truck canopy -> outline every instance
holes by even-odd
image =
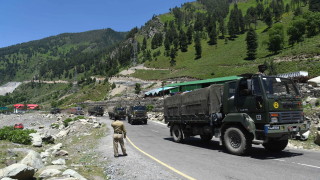
[[[213,113],[220,112],[222,101],[223,85],[214,84],[208,87],[200,89],[190,92],[169,97],[164,100],[164,116],[180,116],[203,115],[208,115]]]

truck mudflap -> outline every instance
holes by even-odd
[[[266,136],[274,134],[286,133],[289,134],[295,134],[299,132],[301,134],[302,134],[306,132],[310,129],[310,123],[308,122],[304,123],[290,124],[282,124],[276,125],[266,124],[264,127],[264,132]]]

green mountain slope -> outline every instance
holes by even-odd
[[[73,79],[76,70],[78,74],[80,73],[89,72],[92,74],[98,74],[105,75],[109,72],[100,72],[100,66],[105,67],[110,63],[106,57],[111,48],[121,41],[125,39],[126,33],[120,32],[116,32],[111,29],[103,29],[79,33],[67,33],[38,40],[20,44],[3,48],[0,49],[0,84],[8,81],[19,80],[17,81],[36,79]]]
[[[235,4],[228,5],[224,4],[225,0],[199,0],[196,2],[184,4],[182,8],[173,8],[169,13],[156,16],[151,20],[136,34],[136,38],[141,46],[139,57],[140,62],[144,62],[147,67],[163,69],[156,72],[145,70],[139,70],[132,76],[144,79],[162,79],[186,76],[198,78],[202,79],[242,74],[243,73],[256,73],[258,65],[264,63],[270,66],[268,73],[273,74],[284,73],[298,71],[308,71],[310,76],[316,76],[320,75],[320,65],[319,61],[320,47],[320,31],[319,26],[315,29],[315,33],[311,36],[308,35],[308,28],[311,26],[309,22],[311,18],[316,24],[320,25],[320,17],[319,12],[310,12],[308,1],[274,0],[261,0],[263,1],[249,0],[240,2],[236,5],[243,18],[244,28],[242,33],[239,26],[239,32],[232,35],[229,27],[230,17],[235,8]],[[283,48],[276,53],[268,50],[269,36],[270,30],[279,25],[282,26],[284,31],[284,41]],[[253,60],[248,60],[247,56],[246,33],[250,27],[254,29],[258,37],[258,47],[256,51],[256,58]],[[294,22],[301,19],[306,22],[304,32],[302,39],[298,43],[290,44],[290,37],[288,30]],[[258,6],[263,7],[262,12],[269,8],[271,9],[273,23],[270,29],[264,20],[263,14],[259,14]],[[181,43],[182,33],[187,33],[190,26],[192,29],[192,41],[188,44],[187,49],[183,51]],[[194,38],[198,33],[200,37],[201,49],[201,58],[196,58],[195,42]],[[216,31],[216,43],[210,46],[210,30],[213,26]],[[163,38],[161,40],[155,35],[151,35],[161,33]],[[167,34],[174,34],[174,38],[167,37]],[[145,37],[147,45],[145,49],[143,41]],[[224,27],[224,35],[221,30],[221,23]],[[168,44],[166,48],[166,38],[170,39]],[[255,13],[249,14],[253,8]],[[153,28],[153,32],[147,31]],[[281,11],[279,16],[277,11]],[[156,41],[160,41],[158,46]]]

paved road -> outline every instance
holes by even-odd
[[[237,156],[229,154],[219,145],[218,141],[212,141],[209,143],[202,143],[200,138],[193,138],[182,144],[173,142],[169,134],[169,128],[162,124],[148,121],[148,125],[131,125],[125,122],[129,139],[138,147],[142,150],[147,153],[168,165],[187,175],[199,180],[218,179],[246,180],[269,179],[275,179],[320,180],[320,153],[311,151],[289,149],[277,154],[268,153],[262,146],[254,146],[252,152],[249,156]],[[137,149],[135,153],[140,153]]]

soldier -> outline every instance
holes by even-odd
[[[114,131],[113,139],[114,153],[114,157],[118,157],[118,141],[120,144],[121,148],[123,155],[123,156],[127,156],[126,149],[125,150],[124,142],[123,138],[126,138],[126,131],[123,122],[122,122],[117,119],[110,125],[113,127]]]

